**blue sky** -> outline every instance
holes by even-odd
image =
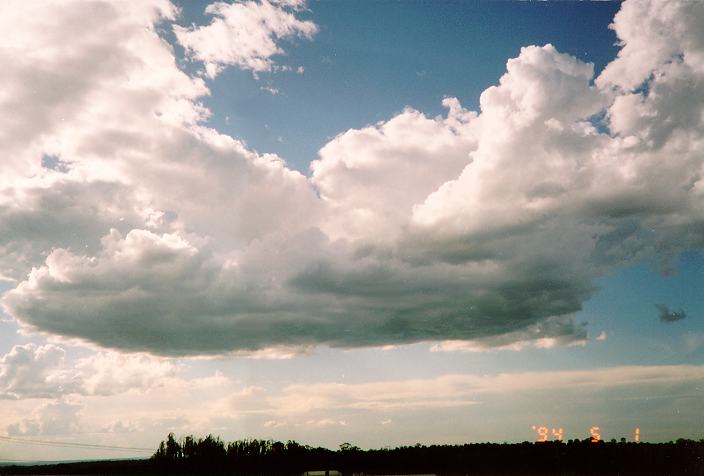
[[[564,429],[565,438],[588,438],[590,426],[599,426],[604,438],[632,438],[636,427],[645,441],[701,437],[704,383],[704,181],[704,80],[704,46],[698,34],[704,8],[692,2],[321,2],[249,0],[222,3],[151,0],[138,5],[97,2],[88,10],[80,1],[40,6],[9,2],[0,7],[0,30],[5,32],[3,89],[0,146],[7,156],[0,180],[0,414],[0,459],[62,459],[147,454],[114,447],[155,448],[168,432],[281,439],[334,448],[345,440],[363,447],[536,439],[533,425]],[[102,450],[66,447],[65,442],[105,444]],[[33,440],[62,442],[64,447],[33,446]]]
[[[313,42],[297,41],[295,47],[287,49],[281,64],[305,67],[305,75],[287,74],[264,75],[257,81],[250,72],[231,68],[210,85],[213,94],[204,101],[213,114],[209,122],[217,129],[243,139],[256,150],[277,153],[295,168],[307,174],[309,163],[328,140],[343,131],[384,120],[410,106],[432,116],[443,113],[441,102],[445,96],[457,97],[466,108],[477,110],[479,96],[486,87],[495,83],[505,70],[506,59],[517,56],[522,46],[551,43],[561,50],[593,64],[598,73],[615,55],[617,38],[608,26],[618,8],[618,2],[591,3],[583,2],[444,2],[440,5],[430,2],[327,2],[312,3],[302,17],[313,21],[321,27]],[[184,2],[180,25],[207,23],[203,15],[205,2]],[[280,94],[273,95],[261,87],[276,88]]]

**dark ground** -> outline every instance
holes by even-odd
[[[150,460],[101,461],[30,466],[12,466],[0,467],[0,475],[40,474],[45,475],[63,474],[88,475],[234,474],[253,475],[298,474],[312,470],[339,470],[344,475],[361,474],[409,474],[430,473],[448,475],[639,475],[693,475],[704,476],[704,441],[682,440],[675,442],[655,444],[651,443],[601,442],[580,441],[508,444],[483,444],[417,446],[365,451],[346,443],[337,451],[300,445],[292,440],[287,443],[257,440],[238,441],[225,444],[218,438],[210,436],[198,440],[189,436],[178,441],[170,434]]]

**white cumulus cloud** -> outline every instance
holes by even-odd
[[[90,356],[68,361],[64,348],[51,344],[39,346],[31,344],[17,345],[0,358],[0,398],[23,399],[37,399],[60,398],[66,395],[114,395],[132,390],[141,391],[160,385],[164,379],[175,376],[177,368],[173,362],[144,355],[124,354],[113,352],[98,352]]]
[[[185,28],[177,25],[173,28],[178,40],[193,58],[203,62],[208,76],[214,78],[225,66],[232,65],[258,73],[272,70],[276,66],[272,57],[285,53],[278,43],[282,40],[289,40],[297,38],[311,39],[318,29],[313,22],[297,18],[296,13],[304,7],[305,3],[301,1],[284,2],[280,1],[255,0],[234,3],[216,2],[206,7],[206,12],[214,17],[209,25]]]

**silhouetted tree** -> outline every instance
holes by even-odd
[[[278,441],[250,439],[225,443],[219,438],[211,435],[199,439],[189,435],[179,441],[169,433],[165,442],[161,442],[152,460],[156,470],[167,472],[254,474],[299,474],[310,469],[337,469],[345,473],[392,474],[414,473],[459,474],[463,473],[545,475],[566,474],[646,475],[663,474],[704,474],[704,441],[679,439],[676,443],[654,444],[610,441],[593,443],[591,437],[584,440],[552,441],[538,443],[502,444],[483,443],[459,445],[405,446],[393,449],[365,450],[346,442],[336,451],[302,445],[290,439],[286,444]]]

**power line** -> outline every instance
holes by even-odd
[[[104,450],[119,451],[128,451],[153,452],[155,451],[151,448],[131,447],[109,445],[105,445],[85,443],[55,441],[19,438],[5,436],[0,436],[0,441],[4,441],[22,444],[71,448]]]

